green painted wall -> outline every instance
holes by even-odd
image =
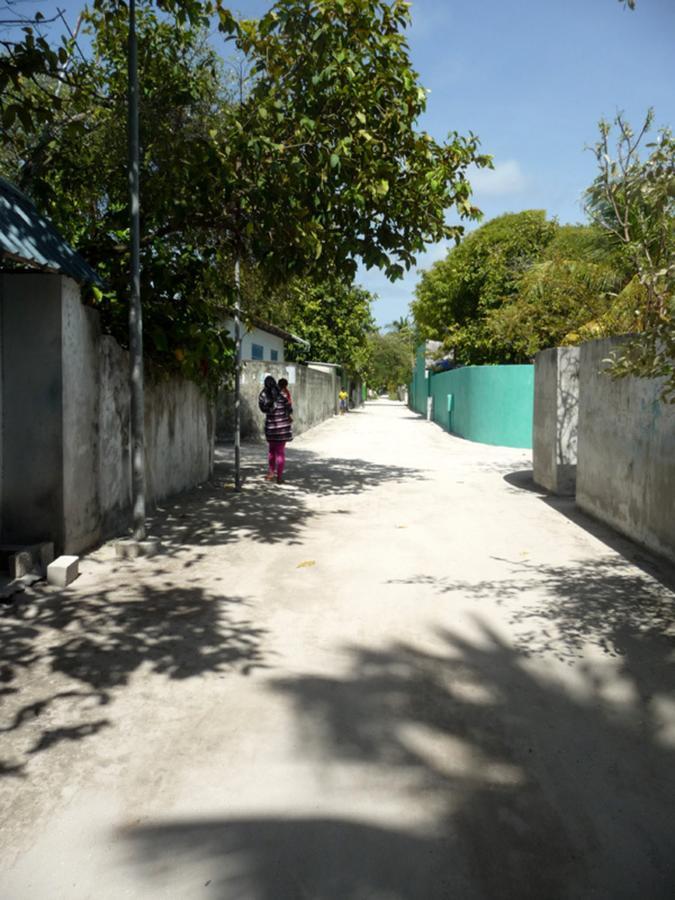
[[[534,365],[504,365],[500,366],[469,366],[429,376],[433,401],[433,419],[446,430],[466,439],[488,444],[528,449],[532,447],[532,434],[534,383]],[[448,395],[452,396],[450,412]]]

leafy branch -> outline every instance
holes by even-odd
[[[654,140],[647,142],[647,136],[653,128],[654,112],[650,109],[636,132],[620,112],[611,123],[603,120],[599,124],[600,137],[593,150],[599,169],[598,175],[586,193],[586,210],[591,220],[607,232],[623,251],[644,290],[636,312],[636,323],[639,333],[612,361],[612,373],[617,376],[665,377],[663,397],[675,400],[675,140],[670,128],[659,129]],[[614,139],[617,145],[614,151],[610,145]],[[644,159],[643,151],[649,151]]]

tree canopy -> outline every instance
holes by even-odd
[[[589,216],[603,231],[611,243],[621,254],[635,278],[634,327],[629,330],[639,333],[614,359],[613,371],[616,376],[630,375],[665,378],[664,396],[675,402],[675,138],[669,128],[661,128],[651,142],[646,139],[654,124],[654,111],[649,110],[640,128],[636,132],[621,113],[610,123],[602,120],[599,124],[600,136],[594,150],[598,166],[598,175],[586,193],[586,209]]]
[[[370,334],[368,340],[370,359],[369,358],[368,382],[371,387],[378,391],[387,390],[390,395],[394,395],[398,387],[405,385],[410,381],[410,375],[413,362],[413,336],[409,328],[394,329],[384,332],[375,330]]]
[[[675,141],[669,129],[661,129],[650,143],[647,137],[654,124],[651,110],[636,132],[620,113],[612,123],[600,122],[600,138],[594,149],[599,173],[585,194],[589,225],[561,226],[539,210],[501,216],[477,229],[420,278],[412,308],[421,337],[441,339],[460,363],[525,362],[543,348],[620,334],[636,335],[613,357],[612,374],[664,377],[664,398],[675,399]]]
[[[221,378],[232,362],[230,345],[218,336],[218,309],[231,304],[233,258],[238,257],[267,284],[278,285],[295,278],[352,280],[358,260],[382,268],[390,279],[399,278],[427,243],[460,236],[462,227],[445,223],[445,212],[453,205],[461,218],[477,217],[466,175],[468,165],[489,165],[474,136],[452,135],[442,144],[416,127],[427,97],[410,62],[404,31],[409,22],[408,5],[400,0],[334,0],[280,0],[258,21],[239,20],[221,4],[191,0],[163,0],[155,5],[172,15],[158,14],[151,0],[141,0],[139,7],[139,59],[141,94],[143,298],[148,350],[166,365],[179,365],[194,377]],[[126,52],[125,4],[96,0],[87,20],[92,33],[92,58],[79,59],[68,40],[55,49],[29,26],[21,40],[6,44],[0,67],[0,109],[11,147],[2,153],[2,172],[20,183],[55,219],[68,238],[102,271],[111,289],[100,301],[109,328],[124,341],[128,266],[125,164]],[[205,19],[213,11],[240,54],[241,84],[234,87],[205,39]]]
[[[520,275],[516,293],[488,317],[486,328],[500,346],[511,346],[515,354],[524,360],[532,358],[538,351],[547,347],[578,343],[583,340],[629,330],[634,322],[633,308],[634,298],[626,288],[631,282],[631,275],[623,267],[621,259],[598,228],[591,226],[558,226],[555,235],[536,261]]]
[[[308,358],[341,365],[354,374],[365,376],[369,360],[368,335],[374,326],[371,312],[372,294],[362,288],[336,278],[318,282],[307,279],[296,279],[286,286],[271,311],[271,319],[310,343],[309,351],[295,347],[289,347],[289,358]]]
[[[146,348],[154,361],[166,368],[180,368],[187,376],[214,384],[232,366],[233,346],[221,328],[222,283],[230,278],[218,228],[217,180],[218,162],[210,132],[230,102],[219,60],[209,47],[203,29],[158,17],[150,4],[140,4],[137,19],[140,83],[141,185],[141,262]],[[104,327],[126,345],[129,272],[129,235],[126,116],[127,66],[126,56],[127,24],[124,18],[95,9],[86,15],[84,26],[90,33],[91,51],[87,59],[74,59],[69,78],[80,90],[64,84],[58,115],[39,128],[28,127],[20,117],[13,122],[0,153],[1,171],[21,186],[101,275],[107,285],[104,292],[88,299],[102,310]],[[24,93],[38,91],[33,82],[23,83]],[[37,95],[34,102],[48,104],[48,96]]]
[[[545,211],[530,210],[525,212],[504,214],[486,223],[467,236],[460,245],[450,250],[445,258],[424,272],[416,288],[412,310],[416,325],[422,339],[441,339],[454,348],[459,361],[474,364],[519,361],[520,353],[487,327],[487,322],[494,311],[507,303],[518,291],[520,278],[552,240],[556,231],[556,223],[546,219]]]

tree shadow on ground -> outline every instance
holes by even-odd
[[[211,596],[199,587],[177,589],[169,580],[160,588],[131,582],[89,594],[40,592],[26,604],[22,595],[13,606],[0,613],[0,675],[2,710],[0,738],[20,751],[10,750],[0,762],[0,774],[21,776],[30,757],[65,741],[78,741],[110,726],[110,719],[100,712],[141,666],[158,675],[179,680],[235,667],[244,673],[263,664],[262,631],[239,614],[246,601],[241,597]],[[328,459],[304,449],[289,450],[287,485],[265,483],[266,447],[254,444],[243,447],[243,492],[233,492],[230,452],[219,452],[214,480],[165,504],[150,520],[152,532],[160,537],[165,552],[234,543],[246,537],[262,543],[301,544],[302,532],[316,512],[308,507],[307,498],[352,496],[391,481],[423,477],[418,470],[374,464],[360,459]],[[59,689],[39,693],[45,675],[60,676]],[[205,553],[190,553],[183,568],[195,567]],[[158,578],[164,573],[161,554],[150,574]],[[347,514],[339,506],[326,514]],[[122,564],[113,573],[125,571]]]
[[[135,583],[87,594],[79,592],[52,593],[46,590],[29,604],[18,603],[0,615],[0,674],[3,715],[0,736],[14,758],[0,762],[0,773],[20,776],[31,756],[63,742],[84,739],[111,725],[110,718],[101,714],[137,670],[171,679],[187,679],[208,673],[236,670],[246,674],[253,668],[265,665],[261,644],[265,633],[244,616],[244,597],[208,595],[202,588],[177,588],[169,582],[163,588]]]
[[[494,558],[505,565],[505,576],[473,581],[464,581],[420,575],[391,583],[431,586],[438,594],[468,596],[478,600],[492,600],[508,609],[508,621],[514,628],[513,645],[522,653],[528,655],[551,655],[561,661],[571,662],[582,657],[586,646],[594,646],[614,657],[622,656],[630,636],[651,636],[652,640],[675,649],[675,595],[668,586],[639,570],[628,560],[616,557],[572,561],[563,565],[547,565],[529,561]],[[675,688],[672,671],[668,679]]]
[[[535,483],[532,469],[512,470],[503,477],[512,493],[529,492],[537,495],[541,501],[597,539],[670,589],[675,591],[675,566],[664,558],[655,555],[609,525],[591,516],[578,507],[573,496],[563,496],[550,493]]]
[[[209,546],[233,543],[245,538],[264,543],[300,544],[303,530],[318,513],[308,506],[308,498],[330,498],[351,497],[390,482],[401,482],[425,477],[420,470],[392,465],[381,465],[361,459],[329,458],[307,450],[290,447],[287,452],[286,480],[283,485],[267,482],[263,479],[267,468],[267,445],[249,444],[243,446],[241,468],[243,488],[240,493],[234,492],[233,449],[223,445],[217,446],[214,478],[198,490],[162,504],[161,508],[151,521],[152,530],[169,550],[187,546]],[[335,509],[326,514],[345,514],[345,510]]]
[[[272,687],[294,703],[301,741],[307,755],[325,770],[339,763],[374,775],[369,817],[266,817],[166,822],[133,828],[124,833],[135,863],[154,888],[202,876],[209,885],[209,896],[253,900],[385,900],[500,898],[507,900],[584,900],[592,898],[671,898],[675,880],[672,798],[675,794],[675,748],[665,729],[662,696],[638,701],[632,689],[640,683],[664,684],[663,674],[672,664],[666,647],[648,633],[634,633],[624,645],[622,673],[580,668],[572,687],[556,679],[503,641],[484,621],[475,620],[478,637],[473,641],[446,631],[437,635],[438,650],[432,653],[405,642],[378,649],[351,647],[345,676],[302,675],[275,682]],[[381,820],[379,805],[398,792],[406,799],[417,822],[420,810],[430,809],[429,824],[415,825],[399,818]]]

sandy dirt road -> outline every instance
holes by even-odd
[[[118,563],[109,544],[82,560],[82,576],[67,592],[42,591],[0,616],[0,830],[0,896],[5,900],[208,898],[223,900],[359,900],[669,898],[675,895],[675,683],[672,572],[617,535],[533,489],[528,452],[477,445],[450,437],[397,404],[381,402],[325,423],[292,442],[285,485],[265,484],[262,448],[245,449],[245,490],[233,493],[229,450],[220,448],[215,481],[159,510],[152,528],[162,536],[164,552],[155,559]]]

